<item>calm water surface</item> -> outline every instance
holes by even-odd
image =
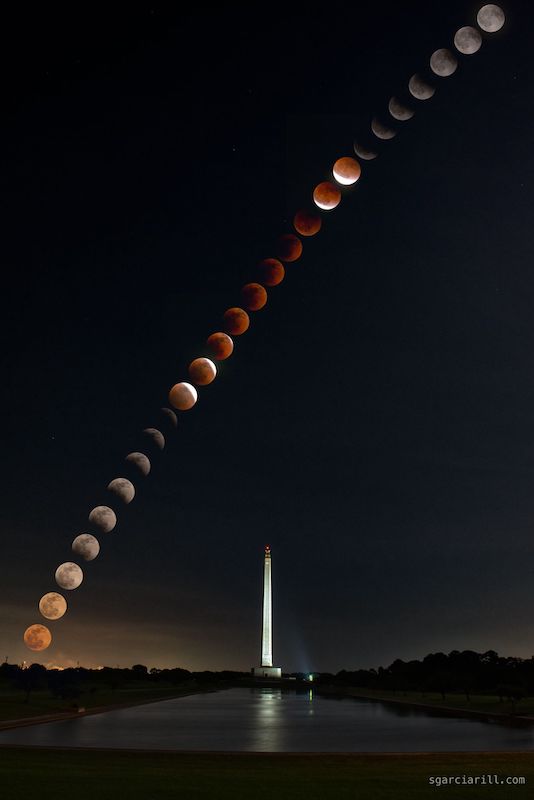
[[[42,724],[0,732],[0,744],[190,750],[308,752],[316,751],[349,752],[520,750],[534,749],[534,727],[515,727],[469,719],[436,716],[423,712],[351,698],[336,699],[321,697],[311,691],[300,693],[275,689],[235,689],[186,697],[54,723]]]

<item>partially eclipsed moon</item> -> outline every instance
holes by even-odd
[[[173,427],[177,429],[178,422],[177,417],[174,411],[166,407],[162,407],[161,411]]]
[[[376,151],[366,147],[360,143],[354,140],[354,150],[356,154],[362,159],[367,160],[372,160],[377,157],[378,153]]]
[[[149,460],[147,456],[140,452],[132,452],[127,456],[125,460],[138,468],[142,475],[146,476],[150,473],[151,465]]]
[[[34,624],[27,628],[24,634],[24,642],[29,649],[33,651],[41,651],[49,647],[52,640],[51,634],[49,630],[46,626],[39,624]]]
[[[89,561],[93,560],[99,555],[100,547],[98,540],[90,534],[80,534],[72,541],[72,549],[75,554],[82,557],[84,560]]]
[[[79,587],[83,580],[83,573],[80,567],[75,562],[65,562],[56,569],[55,576],[56,581],[61,588],[68,590],[72,590]]]
[[[396,131],[392,128],[382,123],[377,117],[373,117],[371,124],[371,128],[374,135],[383,140],[389,140],[395,137]]]
[[[399,121],[406,121],[412,118],[415,112],[395,97],[390,98],[388,106],[389,112],[393,118]]]
[[[254,311],[259,310],[265,306],[267,302],[267,293],[264,287],[260,284],[251,282],[242,287],[241,293],[243,304],[247,310]]]
[[[481,34],[474,27],[466,26],[459,29],[454,36],[454,44],[457,50],[463,54],[474,54],[480,49],[482,42]]]
[[[341,157],[334,162],[332,173],[335,180],[340,184],[346,186],[351,185],[357,182],[361,174],[361,168],[358,162],[354,159],[350,157]]]
[[[159,449],[163,450],[165,446],[165,439],[162,433],[157,429],[149,427],[143,430],[143,433],[149,437],[154,445]]]
[[[181,411],[185,411],[191,409],[197,401],[198,397],[197,391],[194,386],[186,382],[181,382],[174,385],[169,392],[169,403],[175,408]]]
[[[499,6],[492,4],[487,4],[478,11],[477,18],[477,22],[481,29],[489,33],[496,32],[502,28],[505,22],[505,15],[503,11]]]
[[[188,369],[191,380],[197,385],[207,385],[213,382],[217,374],[217,370],[215,364],[209,358],[197,358],[192,361]]]
[[[458,65],[458,61],[452,52],[445,48],[441,48],[433,52],[430,61],[430,67],[435,74],[441,77],[447,77],[453,74],[456,70]]]
[[[126,478],[119,477],[114,479],[108,484],[107,489],[113,493],[126,504],[128,504],[134,499],[135,493],[134,485]]]
[[[413,74],[409,81],[408,88],[413,97],[419,100],[426,100],[431,98],[435,92],[435,88],[425,80],[418,74]]]
[[[206,343],[212,356],[217,360],[225,360],[233,353],[233,341],[230,336],[222,332],[216,332],[209,336]]]
[[[49,592],[41,597],[39,604],[39,612],[46,618],[52,620],[59,619],[66,613],[67,607],[67,603],[64,597],[60,594],[56,592]]]
[[[115,528],[117,521],[116,513],[108,506],[97,506],[89,513],[89,521],[103,532],[107,533]]]
[[[323,210],[332,210],[339,205],[341,198],[341,192],[333,183],[326,181],[316,185],[313,194],[313,200],[318,207]]]

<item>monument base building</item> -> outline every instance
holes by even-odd
[[[264,564],[263,610],[262,637],[262,651],[261,666],[252,668],[251,672],[254,677],[269,679],[281,678],[282,674],[281,667],[273,667],[272,650],[272,594],[271,571],[271,556],[269,544],[265,547]]]
[[[251,670],[254,677],[267,678],[281,678],[282,676],[281,667],[265,667],[255,667]]]

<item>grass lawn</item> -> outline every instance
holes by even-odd
[[[400,756],[390,755],[244,755],[134,753],[102,751],[64,751],[0,748],[0,784],[4,800],[55,800],[59,797],[72,797],[78,800],[168,800],[346,800],[419,800],[444,796],[451,800],[533,797],[534,793],[534,756],[530,754],[412,754]],[[525,776],[527,785],[444,786],[437,788],[428,784],[429,775],[465,775]]]

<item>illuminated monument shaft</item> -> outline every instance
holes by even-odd
[[[261,667],[256,667],[252,669],[253,675],[257,677],[268,678],[281,678],[281,667],[273,667],[272,644],[272,593],[271,570],[271,554],[268,544],[265,548],[264,563],[263,607],[262,628],[262,648]]]

